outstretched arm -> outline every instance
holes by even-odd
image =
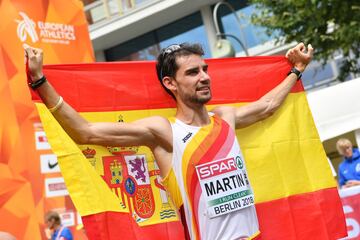
[[[110,146],[126,146],[145,145],[154,148],[154,144],[160,141],[156,138],[162,138],[162,133],[158,131],[167,125],[166,119],[159,117],[153,117],[136,121],[132,123],[90,123],[83,118],[68,104],[64,101],[48,81],[44,81],[36,90],[44,103],[52,112],[55,118],[74,141],[80,144],[92,144]],[[42,67],[43,65],[43,53],[41,49],[33,48],[25,44],[24,43],[25,54],[28,60],[28,65],[30,76],[33,82],[35,82],[43,77]]]
[[[273,114],[281,105],[290,91],[297,81],[298,77],[295,73],[291,73],[278,85],[258,100],[244,106],[238,108],[230,107],[219,107],[213,110],[214,112],[220,115],[234,127],[239,128],[245,127],[250,125],[256,122],[264,119]],[[295,47],[291,49],[287,52],[286,56],[293,65],[298,71],[303,72],[311,60],[312,59],[313,49],[309,43],[307,50],[302,42]]]

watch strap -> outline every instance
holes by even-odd
[[[292,73],[296,74],[298,78],[296,79],[299,80],[302,76],[302,72],[297,69],[294,67],[293,66],[287,75],[290,75]]]
[[[41,85],[48,80],[46,78],[44,74],[43,77],[38,80],[34,82],[29,83],[29,86],[34,90],[41,86]]]

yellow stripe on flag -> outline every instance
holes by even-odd
[[[236,131],[246,162],[250,180],[255,193],[257,203],[286,197],[297,194],[311,192],[336,186],[336,182],[331,176],[331,171],[324,152],[307,104],[305,93],[290,93],[282,107],[271,117],[247,128]],[[294,176],[302,176],[301,178]]]
[[[44,104],[35,103],[48,138],[52,140],[50,141],[53,152],[58,156],[58,162],[63,176],[66,181],[66,185],[78,212],[83,216],[99,213],[106,211],[126,212],[126,210],[120,207],[117,197],[114,195],[100,176],[89,163],[78,147],[64,131],[48,110]]]

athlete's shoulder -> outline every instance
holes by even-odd
[[[152,127],[163,127],[170,126],[170,123],[168,119],[162,116],[152,116],[144,118],[134,121],[134,123],[139,124],[144,124],[145,126]]]
[[[142,126],[147,128],[154,136],[163,139],[167,139],[169,142],[172,136],[171,134],[172,132],[171,125],[169,121],[166,117],[160,116],[152,116],[138,120],[133,123],[135,123],[140,127]]]
[[[216,107],[210,111],[210,112],[219,117],[225,121],[233,128],[235,127],[235,120],[236,112],[236,108],[231,106],[218,106]]]

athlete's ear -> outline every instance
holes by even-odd
[[[167,76],[165,76],[162,80],[163,83],[165,87],[171,91],[172,92],[176,91],[177,87],[177,85],[175,79],[171,77]]]

